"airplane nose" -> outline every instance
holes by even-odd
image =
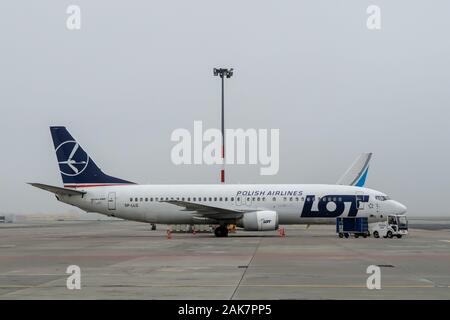
[[[407,207],[404,205],[396,201],[395,202],[396,214],[405,214],[407,211]]]

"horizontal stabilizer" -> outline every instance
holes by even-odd
[[[70,189],[54,186],[44,184],[36,183],[27,183],[32,186],[48,191],[55,194],[66,195],[82,195],[86,193],[87,192],[76,190]]]
[[[338,181],[337,184],[340,185],[345,185],[363,187],[365,183],[367,177],[369,165],[372,155],[372,153],[362,153],[354,162],[350,167]]]

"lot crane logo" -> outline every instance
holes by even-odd
[[[76,176],[80,174],[85,170],[88,165],[89,161],[89,156],[81,149],[76,141],[65,141],[56,148],[56,152],[61,174],[68,176]]]

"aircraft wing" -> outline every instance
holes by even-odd
[[[55,194],[68,195],[82,195],[86,193],[87,192],[76,190],[70,189],[54,186],[44,184],[36,183],[27,183],[32,186],[48,191]]]
[[[196,216],[200,216],[205,218],[209,218],[217,220],[231,220],[238,219],[242,217],[244,213],[249,212],[245,210],[234,210],[230,209],[211,206],[201,204],[189,202],[176,200],[166,200],[164,201],[160,201],[183,207],[184,207],[184,211],[194,211]],[[253,209],[249,211],[254,211]]]

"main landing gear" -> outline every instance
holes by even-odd
[[[228,229],[227,225],[219,225],[214,231],[215,236],[218,237],[227,237],[228,235]]]

